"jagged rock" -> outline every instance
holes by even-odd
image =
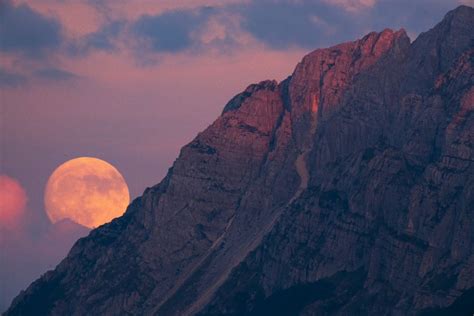
[[[468,310],[474,284],[474,32],[474,9],[462,6],[447,14],[442,22],[411,43],[403,30],[372,33],[359,40],[312,52],[303,59],[291,77],[280,83],[267,81],[251,86],[230,101],[219,118],[184,148],[163,181],[148,190],[131,204],[124,216],[91,232],[89,236],[78,241],[69,254],[54,271],[48,272],[15,299],[6,315],[45,314],[55,315],[114,314],[202,315],[281,314],[321,315],[328,314],[400,315]]]

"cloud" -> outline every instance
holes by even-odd
[[[26,74],[21,74],[17,73],[4,69],[0,68],[0,87],[5,88],[9,88],[22,87],[26,86],[30,83],[32,79],[42,79],[50,81],[68,81],[78,79],[82,77],[73,73],[59,68],[53,67],[41,67],[36,70],[30,71]]]
[[[474,0],[459,0],[459,2],[458,0],[459,4],[467,5],[470,6],[474,6]]]
[[[75,79],[79,78],[79,76],[73,73],[57,68],[43,68],[36,71],[35,71],[34,75],[41,78],[45,79],[61,81]]]
[[[44,57],[49,50],[57,48],[61,43],[62,39],[61,30],[61,25],[54,18],[46,17],[35,11],[25,4],[15,6],[11,1],[7,0],[0,3],[0,51],[11,53],[21,53],[34,58]]]
[[[267,0],[250,3],[236,8],[243,17],[242,27],[260,41],[274,49],[283,50],[293,47],[313,48],[342,40],[346,40],[354,36],[354,28],[346,27],[354,19],[347,12],[338,8],[321,1],[272,1]],[[344,29],[344,32],[336,32],[336,30]]]
[[[115,21],[107,24],[98,31],[86,36],[85,39],[86,45],[93,48],[103,50],[114,50],[115,46],[112,41],[118,36],[124,25],[124,21]]]
[[[26,207],[27,199],[26,193],[22,186],[17,180],[6,175],[0,175],[0,228],[11,228],[18,225],[22,217]]]
[[[141,49],[147,48],[154,52],[166,52],[171,53],[183,51],[192,46],[194,42],[192,36],[193,32],[203,26],[209,18],[217,11],[211,7],[201,7],[203,8],[188,10],[188,9],[168,11],[158,15],[143,15],[134,22],[131,27],[131,34],[137,37],[141,45],[138,47]]]
[[[73,55],[84,55],[94,50],[104,51],[111,52],[118,50],[118,46],[116,42],[119,36],[124,29],[126,22],[122,20],[117,20],[115,21],[108,22],[102,26],[96,31],[85,35],[77,40],[70,43],[69,48],[69,52]]]
[[[376,3],[378,1],[374,0],[322,0],[326,3],[332,5],[338,6],[350,12],[356,12],[360,10],[369,8],[373,7]]]
[[[143,15],[134,21],[130,22],[129,36],[136,40],[135,50],[140,58],[150,53],[176,53],[185,51],[200,52],[217,49],[225,53],[229,52],[229,48],[240,49],[249,44],[255,44],[262,43],[273,49],[280,50],[287,50],[295,47],[304,48],[312,48],[322,45],[352,38],[356,29],[350,27],[343,32],[338,32],[337,28],[343,29],[351,23],[352,15],[341,9],[333,3],[328,4],[324,1],[289,1],[264,0],[251,2],[231,3],[225,6],[213,7],[205,7],[170,10],[154,15]],[[372,0],[359,0],[360,6],[372,4]]]
[[[22,75],[11,72],[8,71],[1,68],[0,69],[0,87],[16,87],[21,85],[25,83],[26,82],[26,78]]]

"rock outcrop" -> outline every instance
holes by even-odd
[[[292,75],[281,83],[266,81],[250,86],[226,105],[221,116],[184,148],[163,181],[145,192],[131,204],[124,216],[91,232],[89,236],[78,241],[69,254],[54,271],[48,272],[15,299],[6,315],[46,314],[50,315],[119,314],[146,315],[257,315],[294,314],[309,315],[340,314],[403,315],[468,310],[474,287],[474,169],[474,9],[463,5],[447,14],[443,21],[412,43],[403,30],[371,33],[359,40],[315,51],[304,57]]]

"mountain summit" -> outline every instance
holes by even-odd
[[[371,33],[359,40],[312,52],[303,58],[292,75],[282,82],[266,81],[250,86],[227,103],[221,116],[182,150],[163,181],[146,191],[129,206],[124,216],[92,231],[88,237],[79,240],[55,270],[48,272],[15,299],[6,315],[295,315],[358,314],[381,315],[407,315],[474,311],[474,156],[474,8],[462,6],[447,14],[443,21],[411,43],[404,30]]]

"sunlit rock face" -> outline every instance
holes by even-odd
[[[34,283],[14,301],[6,315],[35,313],[58,315],[108,314],[209,315],[340,314],[400,315],[468,309],[474,286],[474,122],[473,109],[474,9],[463,6],[447,14],[443,21],[411,43],[403,30],[372,33],[360,40],[313,52],[306,56],[289,78],[282,82],[266,81],[251,86],[231,100],[217,120],[183,149],[165,179],[131,204],[124,216],[92,232],[89,236],[78,241],[68,256],[58,267]]]

